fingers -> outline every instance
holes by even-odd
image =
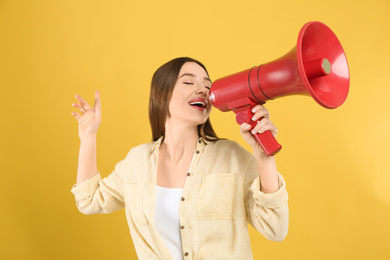
[[[81,113],[85,113],[86,111],[85,110],[80,104],[76,103],[72,103],[72,106],[79,109]]]
[[[77,94],[76,93],[75,98],[81,103],[72,103],[72,106],[78,109],[81,113],[81,116],[80,114],[76,112],[72,112],[72,115],[77,119],[78,119],[84,114],[88,111],[92,109],[91,108],[87,101],[85,101],[82,97]],[[99,91],[96,91],[95,93],[95,97],[94,110],[99,113],[101,112],[100,106],[101,107],[100,99],[100,95]]]
[[[252,113],[254,114],[252,120],[255,121],[263,117],[266,118],[270,118],[269,112],[264,106],[258,105],[252,109]]]
[[[275,137],[278,131],[278,130],[271,121],[269,111],[264,107],[260,105],[256,105],[252,110],[253,115],[252,120],[255,123],[257,120],[257,124],[251,129],[250,125],[246,123],[242,124],[240,130],[244,132],[249,132],[249,130],[252,134],[261,133],[259,134],[266,132],[264,131],[270,130]]]
[[[76,93],[75,97],[80,103],[84,110],[87,111],[91,109],[91,108],[87,101],[85,101],[82,97],[77,94]]]
[[[278,131],[276,127],[274,125],[269,119],[265,118],[264,118],[259,121],[258,122],[256,126],[251,130],[251,133],[254,134],[259,133],[259,134],[263,133],[268,130],[270,130],[275,137]]]
[[[72,112],[72,114],[77,120],[82,116],[76,112]]]
[[[273,132],[274,135],[276,135],[278,131],[277,129],[270,120],[264,119],[260,119],[262,120],[259,120],[255,127],[252,129],[251,130],[251,125],[244,123],[240,126],[240,130],[243,132],[251,132],[252,134],[261,133],[259,134],[263,133],[268,130],[272,130],[270,131]]]

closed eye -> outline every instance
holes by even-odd
[[[185,84],[189,85],[193,85],[193,83],[191,82],[182,82]]]

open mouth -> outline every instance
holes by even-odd
[[[196,100],[191,100],[189,103],[189,105],[199,110],[203,110],[206,109],[207,105],[207,101],[203,99],[194,99]]]
[[[203,102],[196,101],[198,102],[194,102],[188,103],[192,106],[195,106],[203,108],[207,107],[205,106],[207,105]]]

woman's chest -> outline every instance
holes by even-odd
[[[184,156],[177,162],[173,162],[162,153],[161,152],[157,164],[157,169],[156,174],[157,182],[157,186],[168,188],[183,188],[185,184],[190,167],[192,158],[190,155]]]

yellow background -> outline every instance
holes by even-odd
[[[214,79],[276,59],[295,46],[299,30],[306,22],[316,20],[324,22],[335,32],[342,44],[349,62],[351,79],[349,96],[342,106],[334,110],[323,109],[312,98],[299,96],[286,97],[266,103],[273,121],[279,128],[278,140],[285,146],[277,156],[278,168],[287,181],[290,210],[290,227],[288,237],[281,243],[268,241],[251,228],[250,232],[254,259],[390,259],[390,231],[390,87],[390,0],[258,1],[129,1],[78,0],[56,1],[0,0],[0,86],[1,90],[0,167],[1,177],[0,200],[0,259],[136,259],[123,210],[107,215],[85,216],[78,212],[70,190],[76,179],[78,148],[77,121],[71,116],[74,94],[78,93],[92,103],[95,89],[101,90],[103,119],[98,138],[98,168],[107,177],[118,161],[124,158],[130,148],[151,139],[147,111],[150,79],[156,68],[168,60],[180,56],[191,56],[204,62]],[[218,135],[237,141],[248,148],[241,137],[232,112],[224,113],[214,109],[210,117]]]

